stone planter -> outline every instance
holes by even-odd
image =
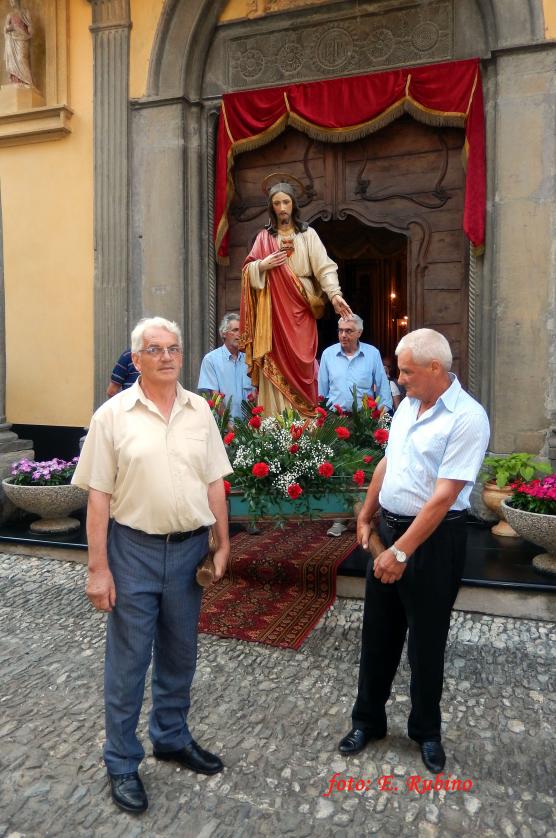
[[[498,516],[499,522],[490,529],[492,533],[499,536],[510,537],[517,537],[517,533],[504,518],[504,511],[502,507],[502,502],[510,497],[512,493],[510,486],[498,487],[495,481],[489,481],[484,484],[482,496],[486,507]]]
[[[56,486],[36,486],[14,485],[11,478],[2,480],[2,486],[6,495],[13,504],[27,512],[41,515],[40,520],[34,522],[29,526],[33,532],[42,533],[66,533],[80,528],[80,522],[77,518],[68,517],[70,513],[85,506],[88,493],[79,487],[68,484]]]
[[[545,573],[556,574],[556,515],[540,514],[514,508],[504,500],[502,504],[503,512],[507,520],[518,534],[530,542],[546,549],[547,552],[535,556],[533,560],[533,566],[538,570]]]

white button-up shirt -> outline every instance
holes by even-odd
[[[469,508],[469,497],[488,445],[490,430],[488,418],[482,406],[463,390],[456,377],[451,373],[452,384],[438,399],[434,406],[417,418],[420,400],[406,397],[401,403],[392,420],[388,445],[386,451],[387,467],[379,497],[380,504],[384,509],[399,515],[416,516],[433,494],[437,479],[442,478],[467,481],[452,507],[453,511]]]
[[[247,372],[244,353],[240,352],[234,357],[224,344],[206,355],[202,361],[197,388],[199,390],[220,392],[224,394],[226,402],[231,398],[231,416],[241,418],[242,414],[241,407],[242,403],[254,389]]]
[[[152,534],[160,534],[194,530],[203,525],[211,526],[216,521],[208,503],[207,486],[232,471],[219,431],[205,399],[186,390],[178,382],[176,397],[168,423],[155,405],[144,393],[138,380],[133,386],[108,400],[97,410],[92,419],[72,482],[86,489],[91,488],[111,495],[110,514],[118,523]]]

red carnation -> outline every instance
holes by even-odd
[[[364,401],[365,406],[370,409],[373,409],[377,407],[377,403],[375,399],[369,396],[365,396],[363,401]]]
[[[256,394],[252,392],[250,392],[247,396],[247,401],[250,402],[254,402],[256,398]]]
[[[321,417],[315,420],[317,421],[315,422],[316,426],[320,428],[324,425],[325,421],[325,419]]]
[[[292,483],[287,487],[287,492],[290,498],[294,500],[298,498],[303,492],[301,486],[297,483]]]
[[[317,406],[316,409],[316,413],[320,416],[324,418],[326,418],[327,414],[327,411],[323,408],[319,406]]]
[[[225,496],[227,496],[230,494],[231,490],[231,485],[229,481],[225,480],[223,482],[224,484]]]
[[[334,473],[334,467],[331,462],[326,461],[318,466],[318,474],[323,477],[327,478],[332,476]]]
[[[229,445],[233,440],[235,437],[235,433],[230,431],[223,437],[223,441],[225,445]]]
[[[296,442],[289,447],[288,451],[293,454],[297,453],[299,450],[299,446]]]
[[[212,399],[207,399],[207,403],[208,405],[211,409],[215,407],[215,403],[214,402]]]
[[[252,408],[251,412],[253,416],[262,414],[264,411],[264,407],[262,406],[259,406]]]
[[[301,437],[303,432],[303,428],[295,425],[292,425],[290,429],[290,433],[293,440],[297,440]]]
[[[382,411],[380,409],[376,408],[374,410],[373,408],[371,415],[373,419],[379,419],[381,415]]]
[[[365,455],[364,457],[363,455],[363,462],[367,464],[371,463],[373,461],[373,457],[369,455]]]
[[[334,404],[333,407],[337,414],[340,415],[345,415],[345,413],[342,407],[338,404]]]
[[[376,442],[380,444],[383,444],[387,442],[389,435],[389,433],[387,429],[380,428],[375,431],[373,435]]]
[[[321,403],[325,402],[326,401],[326,397],[322,395],[318,395],[318,402]]]
[[[350,431],[344,426],[340,426],[334,430],[339,440],[340,439],[346,440],[350,438]]]
[[[363,470],[357,470],[353,475],[353,482],[354,482],[359,486],[360,486],[364,483],[365,479],[365,474]]]
[[[262,478],[266,477],[269,473],[269,466],[264,462],[258,462],[253,465],[252,470],[253,475],[258,478]]]
[[[253,416],[248,422],[249,426],[255,429],[259,429],[261,425],[261,420],[259,416]]]

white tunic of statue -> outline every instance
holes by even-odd
[[[33,33],[31,19],[28,11],[16,7],[7,15],[4,28],[5,40],[5,64],[12,83],[17,83],[29,86],[33,86],[30,63],[30,42]]]

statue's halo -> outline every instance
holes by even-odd
[[[272,172],[263,179],[261,185],[263,193],[268,196],[272,187],[280,183],[287,183],[292,189],[297,200],[301,197],[305,191],[305,187],[301,180],[295,176],[284,172]]]

